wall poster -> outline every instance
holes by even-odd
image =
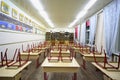
[[[6,14],[9,14],[9,5],[6,3],[2,1],[1,2],[1,11]]]
[[[12,17],[17,19],[18,14],[17,10],[16,10],[12,8]]]
[[[24,15],[20,13],[19,16],[19,20],[22,21],[23,21],[24,17]]]

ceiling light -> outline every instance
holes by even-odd
[[[80,11],[76,17],[76,19],[71,23],[70,24],[68,27],[71,27],[75,25],[78,20],[79,22],[80,17],[81,18],[87,13],[88,9],[90,9],[97,0],[90,0],[86,5],[82,11]]]
[[[84,8],[84,10],[87,10],[93,6],[93,4],[98,0],[90,0]]]
[[[54,25],[50,19],[49,19],[48,15],[44,9],[41,3],[40,4],[40,0],[30,0],[33,5],[39,12],[39,13],[49,25],[49,26],[54,27]]]
[[[84,10],[82,11],[78,14],[76,18],[68,27],[71,27],[75,25],[77,21],[78,23],[79,19],[83,17],[87,12],[88,11]]]
[[[87,12],[87,10],[82,10],[82,12],[81,10],[79,14],[78,12],[78,16],[77,14],[76,19],[79,19],[83,17]]]

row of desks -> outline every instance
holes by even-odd
[[[60,51],[58,50],[59,51],[55,50],[56,51],[52,50],[51,50],[50,54],[52,55],[50,56],[59,56]],[[70,51],[68,50],[66,51],[61,51],[61,56],[70,56]]]
[[[76,60],[75,59],[74,57],[73,60],[70,62],[61,62],[63,61],[55,62],[50,62],[49,63],[48,58],[47,56],[41,66],[44,73],[44,80],[47,80],[47,72],[68,72],[73,73],[73,79],[76,80],[77,78],[77,72],[79,71],[79,67],[80,67]],[[40,54],[42,53],[46,53],[45,52],[42,52],[38,53],[30,53],[30,59],[38,59]],[[62,52],[62,56],[69,56],[70,55],[70,51],[68,50],[66,51],[62,51],[61,54]],[[59,51],[53,51],[51,50],[50,54],[51,52],[51,56],[58,56],[59,55]],[[22,58],[23,58],[27,57],[27,53],[21,53]]]
[[[64,62],[60,60],[57,62],[51,62],[47,59],[49,58],[47,56],[46,58],[42,64],[41,66],[44,73],[44,80],[48,80],[47,73],[50,72],[60,72],[73,73],[73,78],[72,76],[73,80],[77,80],[77,73],[79,70],[80,66],[75,59],[76,58],[71,59],[73,60],[69,62]],[[50,56],[54,57],[59,56],[60,52],[59,50],[51,50],[50,55]],[[70,52],[68,49],[67,51],[65,50],[63,51],[61,51],[61,56],[65,56],[63,57],[67,56],[70,56]]]
[[[31,62],[32,64],[32,61],[28,61],[27,63],[22,66],[18,68],[16,68],[12,66],[10,67],[4,66],[0,68],[0,80],[21,80],[21,73],[24,69],[30,65]],[[48,48],[42,48],[42,50],[40,52],[36,52],[34,53],[30,52],[29,56],[29,60],[36,60],[36,67],[39,67],[39,63],[40,65],[39,60],[40,56],[43,52],[45,55],[45,50]],[[22,52],[21,55],[22,60],[26,60],[27,56],[28,58],[28,53],[24,52]],[[41,48],[40,48],[40,49],[41,49]]]
[[[73,79],[76,80],[77,78],[77,73],[79,70],[80,66],[75,59],[74,57],[72,61],[73,62],[61,62],[63,61],[55,62],[49,62],[47,56],[41,66],[44,73],[44,80],[47,80],[47,72],[68,72],[73,73]],[[17,79],[13,79],[15,78],[20,76],[21,74],[20,72],[27,66],[31,63],[29,62],[22,67],[14,70],[8,69],[5,67],[4,67],[0,69],[0,80],[19,80]],[[115,72],[106,70],[98,66],[97,64],[93,63],[92,64],[99,69],[105,74],[113,80],[118,80],[120,79],[119,74],[120,76],[120,72],[116,72],[115,70]],[[92,54],[81,54],[83,58],[85,61],[89,61],[93,62],[94,60],[94,58]],[[30,59],[35,59],[37,60],[40,56],[41,53],[45,53],[43,52],[45,51],[38,53],[30,53]],[[103,61],[104,59],[104,55],[96,55],[97,60],[99,61]],[[21,53],[22,58],[25,58],[27,55],[27,53]],[[56,51],[57,52],[51,51],[52,55],[56,55],[59,53]],[[64,51],[66,52],[61,52],[65,54],[65,56],[69,54],[70,52],[68,51]],[[10,70],[12,71],[10,72],[14,73],[9,76],[9,75],[8,73],[6,76],[6,72],[9,73]],[[6,71],[2,73],[4,73],[3,75],[1,72],[3,71]],[[14,75],[16,74],[17,76]],[[77,50],[76,48],[75,50]],[[11,77],[12,79],[10,79]]]
[[[83,68],[86,69],[85,65],[86,61],[92,62],[93,65],[106,75],[108,78],[104,80],[120,80],[120,69],[116,70],[111,70],[105,69],[101,67],[93,61],[95,61],[93,54],[84,54],[80,52],[79,48],[75,48],[73,49],[77,52],[75,53],[79,53],[82,57],[83,61]],[[95,55],[96,57],[96,61],[103,65],[105,55],[103,54],[99,55]],[[117,65],[117,63],[110,63],[113,65]]]
[[[110,77],[106,80],[120,80],[120,68],[117,70],[113,69],[115,70],[111,69],[105,69],[101,67],[94,62],[91,63],[102,72],[108,77]],[[116,66],[118,65],[115,63],[109,63]],[[99,64],[103,64],[102,65],[104,64],[100,62]]]
[[[21,78],[21,72],[27,67],[28,67],[31,62],[32,61],[28,61],[26,64],[21,67],[17,68],[10,67],[9,69],[7,66],[5,66],[0,68],[0,80],[20,80]]]
[[[92,53],[88,54],[89,53],[84,53],[83,55],[82,51],[81,53],[79,48],[76,48],[74,47],[75,52],[80,54],[82,56],[85,61],[95,62],[94,61],[94,57]],[[102,53],[101,55],[97,54],[94,56],[96,56],[96,60],[99,62],[104,61],[104,55]]]

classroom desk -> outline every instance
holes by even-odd
[[[85,70],[86,68],[86,61],[90,62],[94,62],[95,61],[94,57],[92,53],[88,54],[84,54],[80,53],[82,57],[83,63],[82,65]],[[104,62],[104,59],[105,55],[101,54],[103,55],[96,54],[95,57],[96,57],[96,61],[99,62]]]
[[[118,71],[116,70],[110,70],[104,69],[98,65],[94,62],[91,63],[102,72],[108,77],[111,78],[108,80],[112,79],[110,80],[120,80],[120,67]],[[109,63],[113,65],[117,65],[117,63]],[[102,63],[100,62],[100,64],[104,64]]]
[[[51,56],[59,56],[59,53],[60,51],[55,50],[51,50]],[[61,55],[62,56],[70,56],[70,51],[68,50],[66,51],[61,51]]]
[[[77,72],[79,71],[79,67],[80,67],[76,60],[73,58],[72,62],[60,62],[62,61],[56,62],[49,62],[47,57],[42,64],[41,66],[44,73],[44,80],[47,80],[47,72],[67,72],[74,73],[74,77],[73,75],[74,80],[78,79],[77,78]]]
[[[79,52],[80,50],[80,48],[73,47],[73,49],[76,51],[74,52]]]
[[[48,53],[50,46],[47,47],[44,47],[40,48],[42,47],[38,48],[33,48],[33,50],[40,50],[44,53],[44,58],[47,56],[45,54]]]
[[[86,61],[94,62],[94,60],[95,62],[94,57],[92,53],[90,54],[81,54],[83,55],[83,59]],[[98,62],[103,62],[104,60],[105,55],[101,54],[103,55],[96,54],[98,55],[95,55],[97,63]]]
[[[76,59],[76,53],[80,53],[80,48],[73,47],[75,53],[74,57],[75,56]]]
[[[20,80],[21,78],[21,72],[28,66],[30,66],[28,65],[32,62],[30,61],[29,60],[26,64],[21,67],[17,68],[7,68],[7,66],[1,67],[0,70],[0,80]]]
[[[40,53],[41,55],[42,51],[35,53],[30,52],[29,59],[30,60],[36,60],[36,68],[38,68],[41,63],[39,63]],[[23,52],[22,54],[21,52],[21,58],[22,60],[26,60],[28,56],[28,53]]]
[[[82,54],[83,62],[83,68],[86,69],[86,61],[93,62],[95,61],[93,54]],[[96,57],[96,61],[99,62],[104,62],[104,57],[106,56],[102,55],[95,55]]]
[[[44,50],[50,48],[50,46],[46,46],[48,47],[38,47],[40,48],[36,47],[38,48],[34,48],[32,49],[39,50]]]
[[[42,53],[38,52],[34,53],[30,52],[29,57],[30,60],[35,59],[37,59],[40,55]],[[28,57],[28,53],[26,52],[22,52],[21,55],[21,57],[23,60],[27,58]]]

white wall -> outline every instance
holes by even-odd
[[[45,40],[45,34],[46,33],[42,32],[39,34],[30,33],[17,31],[8,30],[4,29],[0,29],[0,52],[5,52],[5,49],[8,48],[8,58],[12,58],[14,54],[14,52],[16,48],[20,48],[21,52],[22,50],[22,44],[24,45],[24,49],[26,49],[28,43],[30,45],[34,43],[38,44],[40,42],[44,42]],[[11,0],[0,0],[0,4],[1,5],[1,2],[2,1],[6,2],[10,7],[10,14],[8,15],[6,15],[12,17],[12,13],[11,15],[12,11],[11,12],[12,8],[16,9],[18,12],[19,13],[25,14],[23,15],[26,16],[37,23],[37,21],[36,21],[31,17],[21,10],[16,6],[12,3],[9,1]],[[17,19],[18,21],[19,19],[19,15]],[[0,7],[1,10],[1,7],[1,6]],[[2,11],[0,10],[0,12]],[[1,55],[0,57],[1,59]]]
[[[45,35],[42,34],[41,36],[40,34],[38,35],[30,33],[22,32],[15,31],[7,30],[0,29],[0,52],[3,51],[1,52],[5,52],[5,49],[8,48],[8,58],[12,59],[11,58],[13,57],[15,49],[18,48],[20,48],[21,52],[22,50],[22,43],[24,45],[24,49],[26,49],[28,43],[30,45],[34,43],[38,44],[40,42],[44,42],[45,40]]]

